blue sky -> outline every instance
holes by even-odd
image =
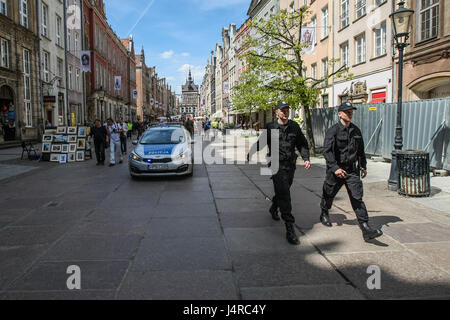
[[[238,28],[247,18],[246,13],[251,0],[104,0],[108,21],[118,36],[122,38],[128,37],[131,31],[135,42],[135,51],[138,55],[144,45],[147,66],[156,66],[159,77],[167,77],[169,83],[177,93],[181,93],[181,86],[185,81],[190,65],[196,84],[201,84],[206,62],[210,55],[210,51],[215,49],[215,43],[221,43],[221,33],[222,27],[228,27],[230,23],[235,23]]]

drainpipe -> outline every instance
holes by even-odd
[[[44,110],[43,93],[43,82],[41,78],[42,72],[41,49],[40,34],[39,11],[39,0],[35,0],[35,4],[36,26],[36,31],[38,40],[37,43],[37,49],[38,69],[39,73],[37,78],[39,94],[39,100],[41,108],[41,120],[40,118],[42,132],[43,133],[39,134],[39,128],[38,131],[38,135],[42,136],[42,135],[45,131],[44,114],[45,114]],[[39,141],[39,136],[38,139]]]
[[[83,117],[82,115],[83,123],[85,126],[87,121],[86,98],[86,88],[85,73],[81,70],[80,70],[82,78],[82,109]],[[84,27],[85,22],[84,19],[84,0],[79,0],[80,6],[80,10],[81,36],[80,34],[81,42],[81,50],[85,50],[85,46]]]
[[[66,77],[65,75],[66,80],[65,89],[65,105],[67,120],[67,125],[71,127],[71,120],[69,104],[69,80],[68,71],[67,50],[67,5],[66,1],[68,0],[63,0],[63,4],[64,30],[64,43],[65,69]]]

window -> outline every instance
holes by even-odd
[[[340,51],[341,67],[349,67],[349,46],[348,41],[340,46]]]
[[[439,0],[421,0],[420,13],[420,29],[421,41],[436,37],[437,37],[438,33],[439,19]]]
[[[322,18],[321,35],[321,39],[323,39],[328,36],[328,6],[327,6],[323,9],[322,10]]]
[[[388,0],[375,0],[375,4],[378,6],[379,6],[387,1]]]
[[[28,0],[20,0],[20,24],[26,28],[28,28]]]
[[[31,62],[30,51],[25,49],[23,51],[23,61],[24,83],[24,94],[25,114],[25,118],[26,124],[24,124],[28,127],[32,127],[32,120],[31,97]]]
[[[349,10],[348,3],[349,5],[349,0],[341,0],[341,8],[340,6],[341,11],[341,15],[340,19],[341,23],[341,28],[343,28],[349,25]]]
[[[315,15],[311,20],[311,27],[313,28],[314,32],[314,44],[317,44],[317,35],[316,37],[317,31],[317,19]]]
[[[374,56],[377,57],[386,54],[386,24],[384,21],[379,28],[374,29]]]
[[[73,67],[70,65],[68,69],[68,73],[69,77],[68,82],[68,89],[71,90],[72,90],[72,86],[73,88],[72,83],[73,83],[72,81],[72,77]]]
[[[8,68],[10,67],[9,62],[10,64],[10,45],[8,40],[2,39],[1,40],[1,67]]]
[[[49,82],[50,80],[50,57],[49,53],[44,51],[43,54],[44,60],[43,58],[44,69],[43,67],[44,73],[44,80],[45,82]]]
[[[317,64],[315,63],[311,65],[311,78],[316,79],[317,79]]]
[[[77,54],[78,50],[78,34],[79,33],[75,32],[74,37],[74,50]]]
[[[328,108],[329,106],[329,97],[327,93],[326,95],[322,95],[322,104],[323,108]]]
[[[363,34],[359,36],[355,38],[356,60],[356,64],[362,63],[365,62],[365,34]]]
[[[80,70],[78,67],[76,70],[76,89],[77,91],[81,91],[80,80]]]
[[[361,17],[366,14],[366,0],[356,0],[355,3],[356,19],[360,18]]]
[[[42,35],[48,37],[48,27],[47,29],[48,21],[48,7],[46,4],[42,3]]]
[[[0,0],[0,13],[7,16],[7,1],[5,0]]]
[[[61,88],[63,85],[63,60],[59,58],[57,58],[57,70],[59,78],[58,80],[58,84]]]
[[[56,17],[56,44],[60,46],[61,46],[61,33],[62,19],[57,14]]]

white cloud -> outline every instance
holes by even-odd
[[[165,78],[167,79],[165,80],[170,81],[174,81],[177,79],[175,77],[169,76]]]
[[[184,52],[180,54],[182,55],[180,56],[187,57],[190,55],[190,54],[186,52]]]
[[[196,66],[188,64],[183,64],[177,71],[183,75],[181,75],[184,79],[188,77],[189,70],[190,70],[196,84],[200,84],[202,82],[204,74],[204,66],[198,65],[200,66]]]
[[[166,51],[161,54],[160,55],[161,58],[164,59],[169,59],[173,56],[175,52],[172,50],[168,50],[170,51]]]

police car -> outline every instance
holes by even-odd
[[[188,131],[179,123],[162,123],[152,125],[144,133],[139,141],[132,141],[136,146],[129,156],[129,170],[131,177],[158,176],[180,176],[185,175],[192,176],[193,172],[193,155],[191,146],[193,142]]]

